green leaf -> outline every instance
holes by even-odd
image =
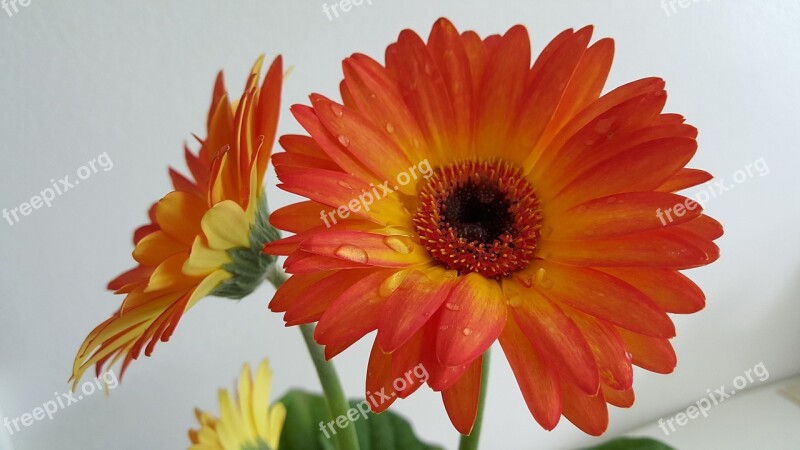
[[[336,420],[331,418],[325,398],[321,395],[298,390],[291,390],[280,401],[287,408],[287,416],[281,436],[279,450],[336,450],[333,431],[339,432],[341,428],[336,424]],[[355,426],[361,450],[442,450],[442,447],[429,445],[422,442],[415,436],[411,426],[406,420],[398,415],[388,411],[376,415],[368,410],[367,402],[351,400],[349,417],[339,418],[339,423],[348,426]],[[321,431],[321,424],[325,431]]]
[[[585,449],[586,450],[675,450],[675,449],[659,441],[648,438],[619,438],[598,446]]]

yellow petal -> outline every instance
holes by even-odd
[[[206,296],[223,282],[233,277],[230,273],[224,270],[217,270],[202,280],[193,293],[188,302],[187,309],[192,307],[198,301]]]
[[[249,247],[249,223],[246,212],[242,209],[240,205],[231,200],[227,200],[214,205],[203,217],[201,223],[202,229],[206,236],[210,247],[219,250],[226,250],[236,247]]]
[[[193,244],[189,256],[182,268],[184,274],[192,276],[205,276],[221,268],[232,261],[226,250],[215,250],[210,248],[204,244],[202,238],[197,236]]]

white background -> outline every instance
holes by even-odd
[[[753,177],[708,202],[705,209],[726,226],[720,262],[690,274],[706,291],[709,306],[696,315],[676,317],[679,365],[670,377],[636,370],[636,404],[629,410],[612,409],[608,438],[674,413],[762,361],[774,382],[800,372],[799,232],[798,196],[800,92],[800,10],[797,2],[689,1],[667,14],[659,1],[425,1],[373,0],[331,21],[322,12],[322,1],[76,1],[34,0],[12,17],[0,12],[0,208],[14,208],[51,184],[48,180],[70,174],[104,151],[114,162],[113,170],[98,173],[13,226],[0,221],[2,297],[0,301],[0,410],[13,419],[65,391],[74,353],[89,330],[115,310],[121,300],[103,289],[108,280],[131,266],[131,231],[145,220],[148,205],[168,192],[167,164],[183,169],[182,144],[194,132],[202,136],[215,71],[225,69],[231,94],[240,92],[250,65],[259,54],[282,55],[295,69],[285,86],[285,110],[314,91],[338,98],[341,59],[356,51],[378,58],[404,27],[426,35],[437,17],[447,16],[462,30],[474,29],[483,35],[501,33],[517,22],[528,26],[536,53],[562,29],[596,24],[596,37],[614,36],[617,52],[608,87],[653,74],[665,78],[669,92],[668,110],[682,113],[700,129],[700,151],[691,166],[704,168],[730,183],[735,172],[763,157],[770,174]],[[15,449],[170,449],[187,447],[186,430],[194,426],[193,407],[216,411],[216,388],[231,386],[243,362],[269,357],[275,369],[274,393],[298,386],[318,390],[316,378],[297,329],[284,329],[281,318],[265,308],[273,289],[265,286],[241,303],[209,297],[186,315],[169,343],[158,345],[153,357],[134,362],[123,383],[106,396],[97,393],[10,437]],[[570,448],[600,442],[582,434],[564,419],[553,432],[542,431],[529,414],[499,347],[494,354],[483,439],[486,449]],[[422,438],[454,448],[458,439],[437,396],[425,389],[394,408],[411,419]],[[349,396],[361,395],[369,344],[364,340],[335,361]],[[270,173],[267,191],[273,208],[294,200],[278,190]],[[730,449],[758,427],[726,428]],[[695,433],[700,440],[680,448],[715,448],[716,437]],[[283,114],[279,132],[299,132],[291,116]],[[755,421],[766,413],[756,409],[745,412]]]

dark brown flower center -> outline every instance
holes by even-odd
[[[477,272],[485,276],[499,279],[527,266],[534,257],[541,226],[541,217],[538,200],[532,187],[519,169],[503,161],[485,162],[466,161],[435,170],[420,194],[420,203],[413,220],[421,241],[431,255],[445,266],[462,274]]]

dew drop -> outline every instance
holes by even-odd
[[[359,247],[353,245],[343,244],[334,251],[335,255],[343,259],[363,264],[368,262],[368,256],[365,250]]]
[[[545,225],[541,230],[540,232],[540,236],[544,238],[548,238],[552,235],[554,230],[553,227]]]
[[[411,253],[414,247],[413,241],[409,238],[405,236],[388,236],[383,240],[386,245],[393,250],[399,253],[403,254],[407,254]]]
[[[519,307],[522,303],[522,297],[519,295],[515,293],[508,296],[508,301],[511,307]]]
[[[384,298],[388,297],[397,289],[404,279],[406,274],[405,272],[395,272],[390,276],[380,285],[379,290],[379,295]]]
[[[340,180],[336,183],[340,186],[344,188],[352,190],[354,188],[350,184],[343,180]]]
[[[343,135],[339,135],[338,138],[339,143],[343,146],[346,147],[348,147],[350,143],[350,139]]]
[[[385,128],[388,134],[394,133],[395,129],[393,124],[388,122],[387,121]]]
[[[543,277],[537,284],[537,286],[547,290],[551,289],[554,285],[553,281],[550,277],[544,276]]]
[[[341,106],[337,104],[333,103],[330,106],[331,111],[338,117],[342,117],[343,115],[343,110]]]
[[[462,333],[466,336],[470,336],[473,332],[472,328],[466,327],[464,329],[463,327]]]
[[[452,311],[457,311],[461,309],[459,305],[455,303],[449,302],[448,301],[445,305],[445,308]]]

